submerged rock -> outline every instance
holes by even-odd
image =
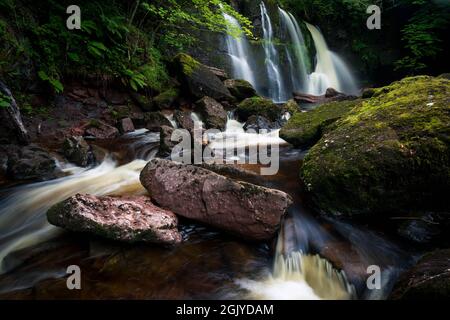
[[[307,155],[302,166],[301,175],[316,207],[326,214],[347,215],[382,214],[392,215],[407,214],[411,212],[449,212],[450,176],[450,80],[421,76],[401,80],[383,88],[377,89],[373,97],[358,104],[333,125]]]
[[[94,155],[91,148],[84,138],[80,136],[73,136],[68,138],[64,140],[62,151],[67,160],[77,165],[82,167],[86,167],[95,162]]]
[[[296,112],[283,127],[280,132],[280,137],[296,147],[304,148],[314,145],[322,136],[326,132],[328,127],[347,113],[353,108],[361,102],[357,100],[352,101],[333,102],[322,105],[311,111],[305,112]]]
[[[178,219],[172,212],[156,207],[149,198],[144,196],[115,198],[116,197],[99,197],[78,194],[54,206],[48,210],[47,215],[48,221],[53,225],[64,228],[71,231],[88,233],[113,240],[131,243],[144,242],[173,245],[181,242],[182,238],[177,228],[178,224]]]
[[[449,299],[450,295],[450,249],[443,250],[437,250],[422,257],[418,263],[414,267],[401,277],[395,286],[391,294],[390,299],[397,300],[434,300]]]
[[[227,121],[227,113],[221,104],[212,98],[208,97],[204,97],[196,103],[196,108],[200,113],[205,123],[206,129],[214,129],[225,130]]]
[[[245,80],[231,79],[229,79],[224,81],[224,85],[237,100],[240,101],[244,100],[244,99],[253,97],[257,95],[256,91],[253,87],[251,83]]]
[[[178,54],[174,59],[173,63],[175,70],[183,84],[187,94],[190,95],[196,99],[200,99],[207,96],[219,101],[223,100],[228,101],[233,101],[234,99],[230,92],[216,75],[207,67],[186,54]]]
[[[268,240],[274,237],[280,226],[281,220],[292,201],[290,197],[283,192],[258,186],[224,177],[208,170],[194,166],[179,164],[168,160],[154,159],[141,172],[140,180],[144,187],[148,190],[152,197],[159,205],[172,211],[181,216],[201,222],[224,230],[250,240]]]
[[[282,109],[275,104],[269,99],[264,98],[260,97],[251,97],[253,98],[248,98],[241,102],[236,110],[236,115],[238,116],[239,120],[244,122],[248,120],[252,116],[262,116],[273,122],[277,121],[281,117]]]

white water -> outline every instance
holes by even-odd
[[[289,71],[293,90],[298,91],[304,91],[308,78],[306,63],[306,59],[308,59],[307,52],[303,35],[299,26],[295,18],[289,13],[280,8],[279,7],[280,17],[282,22],[286,28],[289,34],[290,39],[292,42],[294,54],[294,59],[291,55],[290,50],[286,47],[287,58],[290,66]]]
[[[232,61],[233,73],[234,77],[248,80],[260,94],[264,95],[276,102],[284,102],[292,98],[292,90],[317,95],[323,95],[330,87],[347,94],[358,95],[359,91],[357,82],[350,69],[337,54],[329,50],[326,40],[318,28],[305,22],[308,30],[312,37],[316,50],[316,64],[312,71],[308,67],[310,58],[299,23],[292,14],[278,7],[280,19],[281,33],[289,36],[285,39],[288,45],[280,46],[275,45],[275,32],[272,21],[265,4],[261,1],[260,10],[264,40],[262,47],[264,51],[263,65],[252,52],[249,44],[244,34],[237,39],[227,34],[227,49]],[[224,14],[225,19],[235,28],[242,32],[241,27],[234,17]],[[260,79],[254,75],[261,73],[252,71],[252,66],[257,71],[262,70],[267,74]],[[284,50],[285,58],[281,59],[280,50]]]
[[[271,20],[266,8],[264,2],[261,2],[260,7],[262,20],[262,24],[264,39],[263,45],[265,53],[265,63],[269,81],[269,96],[273,101],[278,102],[283,102],[287,100],[287,95],[286,91],[284,87],[282,76],[279,64],[280,64],[278,52],[274,44],[274,34]]]
[[[156,152],[155,147],[159,141],[159,134],[149,133],[145,129],[124,135],[125,141],[129,141],[128,147],[130,154],[137,159],[121,167],[110,157],[106,157],[102,164],[95,168],[91,169],[72,167],[65,170],[70,176],[46,182],[36,183],[15,188],[9,191],[7,196],[0,201],[0,274],[6,272],[15,265],[8,265],[6,258],[9,254],[17,251],[49,240],[60,234],[61,229],[52,226],[47,222],[46,213],[51,206],[78,193],[98,195],[121,195],[142,194],[146,191],[139,182],[139,174],[146,164],[148,159],[153,158]]]
[[[248,291],[248,298],[254,299],[271,300],[347,300],[355,297],[355,288],[349,284],[344,273],[334,269],[329,262],[317,255],[308,255],[304,254],[300,251],[292,251],[288,252],[285,247],[286,241],[284,234],[286,223],[280,232],[279,238],[277,244],[276,254],[272,273],[263,280],[259,281],[244,279],[238,280],[237,283],[242,288]]]
[[[242,79],[246,80],[252,84],[257,89],[257,84],[252,69],[249,64],[250,58],[248,41],[244,34],[243,35],[242,29],[238,21],[233,17],[223,12],[223,15],[228,24],[228,33],[226,37],[227,48],[232,64],[233,73],[233,77],[237,79]],[[233,28],[241,32],[241,36],[237,38],[233,36]]]

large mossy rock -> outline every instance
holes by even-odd
[[[269,99],[264,98],[255,96],[256,97],[248,98],[241,102],[236,110],[236,114],[240,121],[246,122],[251,116],[261,116],[273,122],[278,121],[281,115],[282,109],[275,104]]]
[[[301,176],[314,204],[325,214],[345,215],[382,214],[395,215],[429,211],[444,212],[449,211],[450,177],[450,80],[425,76],[404,79],[384,88],[377,89],[372,98],[365,100],[336,122],[312,149],[306,157],[301,170]]]
[[[247,80],[235,79],[228,79],[224,81],[224,84],[233,96],[239,101],[255,96],[256,96],[256,91],[250,82],[246,81]]]
[[[303,148],[311,146],[318,141],[330,125],[339,119],[362,101],[359,100],[352,100],[354,101],[333,102],[322,105],[311,111],[307,112],[295,112],[286,125],[280,130],[280,137],[294,146]]]
[[[178,54],[173,61],[173,66],[179,78],[182,82],[184,88],[187,94],[191,96],[195,99],[200,99],[207,96],[219,101],[233,101],[234,99],[230,92],[219,78],[206,66],[202,64],[187,54]]]
[[[395,286],[391,294],[390,299],[395,300],[413,300],[450,299],[450,249],[445,250],[437,250],[427,254],[410,270],[402,276]]]

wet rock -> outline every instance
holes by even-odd
[[[243,179],[251,179],[253,180],[260,176],[254,172],[235,165],[212,163],[213,164],[203,163],[201,165],[197,165],[200,167],[224,176],[234,179],[242,180]]]
[[[251,84],[247,81],[245,80],[229,79],[224,81],[225,86],[235,98],[239,101],[256,96],[256,91]]]
[[[187,111],[180,111],[178,110],[174,112],[174,119],[180,129],[181,128],[187,130],[191,133],[195,132],[194,131],[194,122],[191,116],[191,112]]]
[[[426,245],[428,244],[445,245],[449,245],[450,233],[450,213],[428,213],[418,217],[410,217],[401,223],[398,229],[399,234],[406,239],[415,243]]]
[[[294,92],[294,100],[299,103],[314,104],[320,104],[334,101],[338,101],[351,100],[358,97],[347,95],[336,90],[332,88],[327,88],[325,95],[315,95],[298,92]]]
[[[218,77],[204,65],[200,63],[190,56],[186,54],[179,54],[174,58],[173,63],[175,70],[183,84],[183,87],[187,94],[196,99],[200,99],[206,96],[208,96],[218,101],[224,100],[229,101],[235,100],[229,91]]]
[[[152,197],[159,205],[172,211],[181,216],[213,226],[250,240],[268,240],[274,237],[280,226],[281,219],[292,202],[291,198],[283,192],[258,186],[224,177],[208,170],[194,166],[179,164],[171,161],[160,159],[153,159],[144,169],[141,173],[140,180],[144,187],[148,190]]]
[[[32,180],[43,181],[56,178],[62,175],[62,173],[55,160],[47,151],[35,145],[30,145],[28,146],[11,150],[8,155],[8,160],[7,177],[13,180]]]
[[[367,216],[374,215],[402,216],[411,212],[449,212],[448,197],[450,193],[450,108],[449,100],[450,92],[450,81],[446,79],[421,76],[404,79],[378,90],[373,97],[358,104],[331,126],[320,140],[308,153],[303,163],[301,175],[313,202],[319,210],[326,214]]]
[[[410,270],[402,276],[396,284],[391,294],[390,299],[397,300],[446,300],[450,298],[450,249],[446,249],[444,250],[437,250],[422,257],[418,263]]]
[[[133,132],[135,131],[135,128],[133,122],[130,118],[124,118],[119,121],[119,129],[122,134]]]
[[[156,207],[149,198],[144,196],[115,198],[113,197],[99,197],[78,194],[54,206],[48,210],[47,215],[48,221],[52,224],[66,229],[71,231],[87,233],[113,240],[131,243],[142,242],[172,245],[180,243],[182,239],[178,229],[178,219],[172,212]]]
[[[282,109],[280,108],[269,99],[264,98],[260,97],[251,97],[253,98],[248,98],[241,102],[236,110],[236,114],[240,121],[246,122],[251,116],[262,116],[271,121],[274,122],[278,120],[281,117]]]
[[[280,132],[280,137],[296,147],[306,148],[315,144],[322,136],[326,132],[328,127],[347,113],[361,101],[355,100],[353,101],[333,102],[322,105],[311,111],[305,112],[296,112],[283,127]]]
[[[150,131],[155,132],[159,131],[162,126],[171,127],[173,127],[171,122],[160,112],[149,112],[144,114],[144,116],[145,128],[149,130]]]
[[[196,103],[196,110],[198,110],[204,120],[205,125],[206,129],[214,129],[225,130],[228,118],[227,113],[221,104],[217,102],[217,101],[210,97],[204,97]]]
[[[270,121],[264,117],[262,116],[251,116],[247,121],[245,125],[244,126],[244,130],[253,130],[257,132],[261,130],[265,130],[269,131],[275,128],[276,126]]]
[[[77,165],[82,167],[86,167],[96,162],[91,148],[84,138],[80,136],[73,136],[66,139],[63,144],[62,151],[67,160]]]
[[[130,95],[133,101],[144,111],[149,112],[154,111],[154,105],[152,99],[150,98],[146,95],[134,92],[133,91]]]
[[[154,97],[153,102],[155,106],[158,110],[167,109],[173,108],[176,102],[179,97],[180,93],[178,88],[170,88],[158,95],[158,96]]]
[[[172,149],[179,143],[176,141],[172,141],[172,135],[175,129],[173,127],[165,126],[161,126],[160,129],[160,144],[158,154],[159,157],[167,157],[171,155]]]
[[[102,95],[108,104],[113,105],[126,105],[129,99],[129,97],[127,93],[114,90],[106,90]]]
[[[85,133],[84,136],[89,138],[92,139],[104,140],[117,138],[120,134],[118,129],[103,122],[98,120],[91,120],[87,125],[85,129]]]
[[[291,116],[301,111],[301,109],[297,102],[293,99],[290,99],[282,106],[283,112],[289,112]]]
[[[206,66],[210,71],[216,75],[219,79],[223,81],[228,79],[229,78],[228,75],[225,70],[209,66]]]
[[[22,121],[21,114],[16,102],[9,89],[4,83],[0,81],[0,119],[2,123],[0,127],[0,140],[5,139],[4,143],[13,143],[15,142],[27,144],[29,141],[28,133]]]

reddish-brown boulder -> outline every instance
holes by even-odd
[[[156,207],[147,196],[129,197],[100,197],[78,194],[50,208],[47,214],[48,221],[52,224],[75,232],[84,232],[114,240],[131,243],[140,242],[146,242],[173,245],[181,242],[182,238],[177,228],[178,222],[176,215],[169,211]]]
[[[224,230],[250,240],[267,240],[273,238],[279,228],[281,220],[292,201],[288,194],[283,192],[231,179],[208,170],[190,165],[185,165],[162,159],[153,159],[144,169],[141,173],[140,179],[142,184],[150,193],[152,197],[159,205],[172,211],[181,216],[198,221]]]

